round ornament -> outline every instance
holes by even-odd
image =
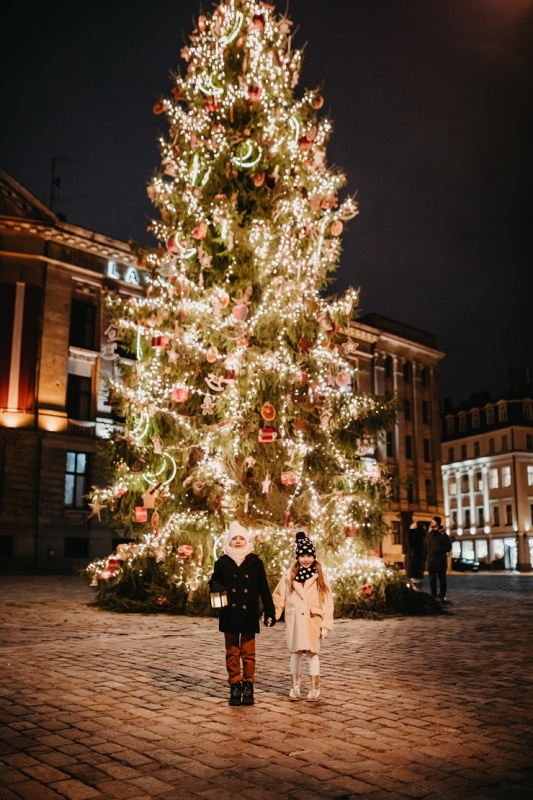
[[[210,363],[215,363],[217,360],[219,355],[219,351],[218,350],[215,346],[210,346],[212,347],[209,347],[206,353],[206,360]]]
[[[261,416],[264,420],[269,422],[275,419],[276,415],[276,410],[273,405],[269,403],[265,403],[262,407],[260,412]]]
[[[336,220],[332,223],[331,228],[331,234],[335,236],[339,236],[342,233],[343,229],[343,224],[340,220]]]

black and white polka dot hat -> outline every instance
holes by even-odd
[[[297,558],[303,555],[310,555],[316,558],[316,551],[311,539],[302,531],[301,531],[296,534],[296,545],[295,554]]]

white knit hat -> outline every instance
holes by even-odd
[[[246,528],[239,523],[239,522],[235,520],[230,524],[227,535],[227,543],[229,544],[235,536],[241,536],[248,542],[250,542],[250,535]]]

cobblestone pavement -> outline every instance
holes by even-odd
[[[255,707],[228,707],[223,646],[216,619],[114,614],[89,606],[93,593],[77,576],[0,576],[2,647],[0,659],[0,800],[91,800],[95,798],[140,800],[204,798],[218,800],[337,799],[394,800],[406,798],[490,800],[530,798],[533,781],[532,733],[533,575],[451,575],[449,591],[453,602],[450,613],[439,617],[389,619],[382,621],[338,620],[321,656],[323,699],[318,703],[288,701],[288,660],[282,623],[258,636],[258,678]]]

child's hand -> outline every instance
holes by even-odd
[[[265,626],[269,627],[273,627],[276,623],[276,619],[271,617],[267,617],[265,614],[264,622]]]
[[[324,628],[321,628],[321,638],[325,638],[328,634],[329,633],[328,629]]]

